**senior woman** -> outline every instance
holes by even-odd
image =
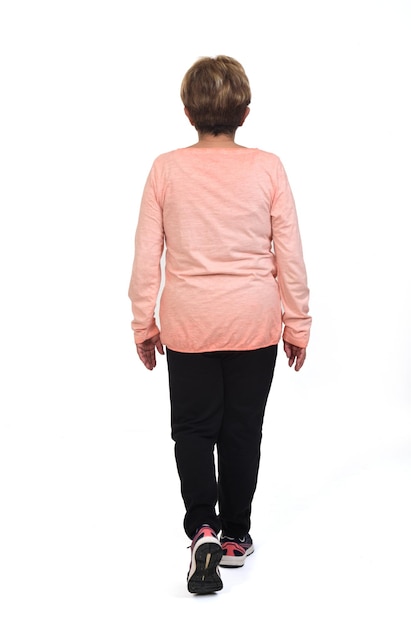
[[[186,72],[180,90],[186,116],[199,134],[196,144],[163,154],[154,161],[143,192],[135,242],[135,255],[129,292],[132,303],[134,337],[140,359],[149,370],[156,366],[156,350],[162,355],[166,346],[171,407],[171,429],[185,510],[184,529],[191,541],[191,560],[188,575],[188,590],[193,593],[210,593],[223,588],[219,566],[241,567],[254,549],[250,534],[252,502],[257,484],[264,412],[274,373],[278,343],[282,339],[288,363],[298,371],[304,364],[311,323],[308,306],[309,294],[295,204],[282,162],[275,154],[238,145],[234,136],[248,115],[251,96],[249,81],[241,64],[230,56],[202,57]],[[166,252],[164,289],[161,294],[159,324],[154,315],[161,282],[161,257],[165,246]],[[217,469],[214,454],[217,450]]]

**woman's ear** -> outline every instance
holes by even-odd
[[[187,117],[189,120],[192,126],[194,126],[194,123],[191,118],[190,115],[189,111],[188,111],[187,107],[184,107],[184,112]]]
[[[250,109],[247,105],[247,107],[244,114],[243,119],[240,125],[241,126],[242,126],[247,117],[250,112]]]

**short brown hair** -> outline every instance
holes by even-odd
[[[241,64],[231,57],[221,55],[214,57],[202,57],[188,70],[183,79],[181,87],[181,98],[196,129],[200,132],[216,135],[223,134],[232,134],[242,124],[246,110],[251,100],[251,93],[248,79]]]

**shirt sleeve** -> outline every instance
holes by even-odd
[[[160,204],[154,164],[146,181],[142,197],[138,222],[135,238],[135,252],[129,289],[129,296],[132,306],[133,319],[131,325],[134,332],[135,343],[141,343],[160,332],[155,319],[155,309],[161,282],[161,259],[164,247],[163,212]]]
[[[298,347],[304,348],[308,345],[311,325],[311,317],[309,313],[309,290],[307,284],[307,277],[295,204],[293,196],[284,167],[279,160],[276,172],[276,179],[275,192],[271,209],[272,235],[277,268],[277,278],[280,290],[282,309],[282,320],[284,325],[283,336],[284,340]]]

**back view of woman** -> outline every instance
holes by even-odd
[[[160,155],[153,163],[143,194],[136,235],[136,250],[129,292],[134,316],[132,324],[138,355],[148,370],[156,365],[155,349],[161,354],[166,345],[170,392],[172,434],[185,509],[184,529],[192,541],[187,590],[193,593],[209,593],[222,589],[219,566],[241,567],[254,549],[250,534],[252,502],[257,483],[263,418],[275,366],[278,343],[282,338],[288,362],[298,371],[304,363],[311,324],[308,308],[309,295],[294,199],[282,164],[275,154],[236,145],[235,134],[248,115],[251,96],[249,82],[242,66],[232,57],[201,58],[187,71],[180,89],[186,115],[199,134],[197,144]],[[161,280],[160,259],[166,246],[165,282],[160,302],[160,324],[154,316]],[[217,450],[218,468],[214,463],[214,446]]]

